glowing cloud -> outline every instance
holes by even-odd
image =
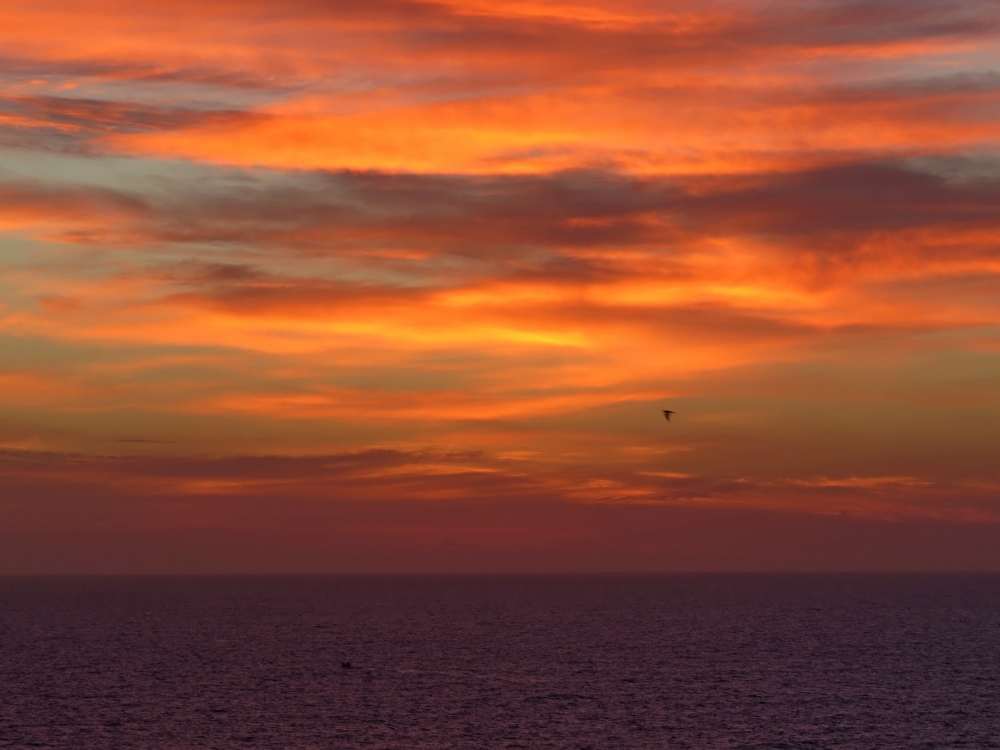
[[[618,530],[605,547],[615,566],[700,565],[697,556],[632,558],[622,550],[632,524],[738,523],[758,512],[773,531],[849,517],[868,523],[987,525],[1000,522],[1000,386],[1000,123],[997,116],[1000,13],[993,3],[877,2],[565,2],[174,2],[158,7],[60,0],[0,8],[0,447],[1,512],[7,528],[86,536],[112,516],[119,529],[266,528],[234,517],[242,501],[263,519],[293,505],[295,518],[274,521],[274,538],[290,540],[327,512],[388,550],[459,537],[499,550],[552,548],[578,568],[603,527]],[[559,536],[559,509],[578,514],[574,533]],[[733,565],[765,565],[760,550]],[[461,507],[464,520],[453,528],[442,518]],[[668,426],[658,415],[666,403],[678,414]]]

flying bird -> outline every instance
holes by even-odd
[[[671,415],[675,413],[674,411],[668,410],[662,410],[665,417],[667,421],[670,421],[671,417]]]

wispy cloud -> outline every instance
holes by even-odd
[[[599,515],[626,536],[627,518],[752,513],[986,524],[996,518],[1000,355],[1000,169],[997,122],[999,12],[993,3],[896,0],[813,2],[508,2],[174,2],[169,9],[43,0],[0,9],[0,441],[7,448],[1,473],[21,523],[40,523],[29,498],[45,498],[53,525],[94,523],[103,513],[182,527],[185,515],[217,526],[245,500],[265,516],[291,497],[318,504],[395,502],[392,514],[457,506],[469,498],[525,509],[499,536],[559,544],[557,533],[535,534],[528,517],[561,506]],[[432,538],[443,516],[399,530],[365,517],[389,539]],[[489,536],[469,519],[467,538]]]

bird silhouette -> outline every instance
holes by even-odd
[[[670,421],[671,417],[671,415],[675,413],[674,411],[668,410],[662,410],[665,417],[667,421]]]

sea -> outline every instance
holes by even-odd
[[[578,749],[842,749],[1000,748],[1000,575],[996,574],[765,574],[127,577],[0,577],[0,748],[187,750],[191,748]]]

